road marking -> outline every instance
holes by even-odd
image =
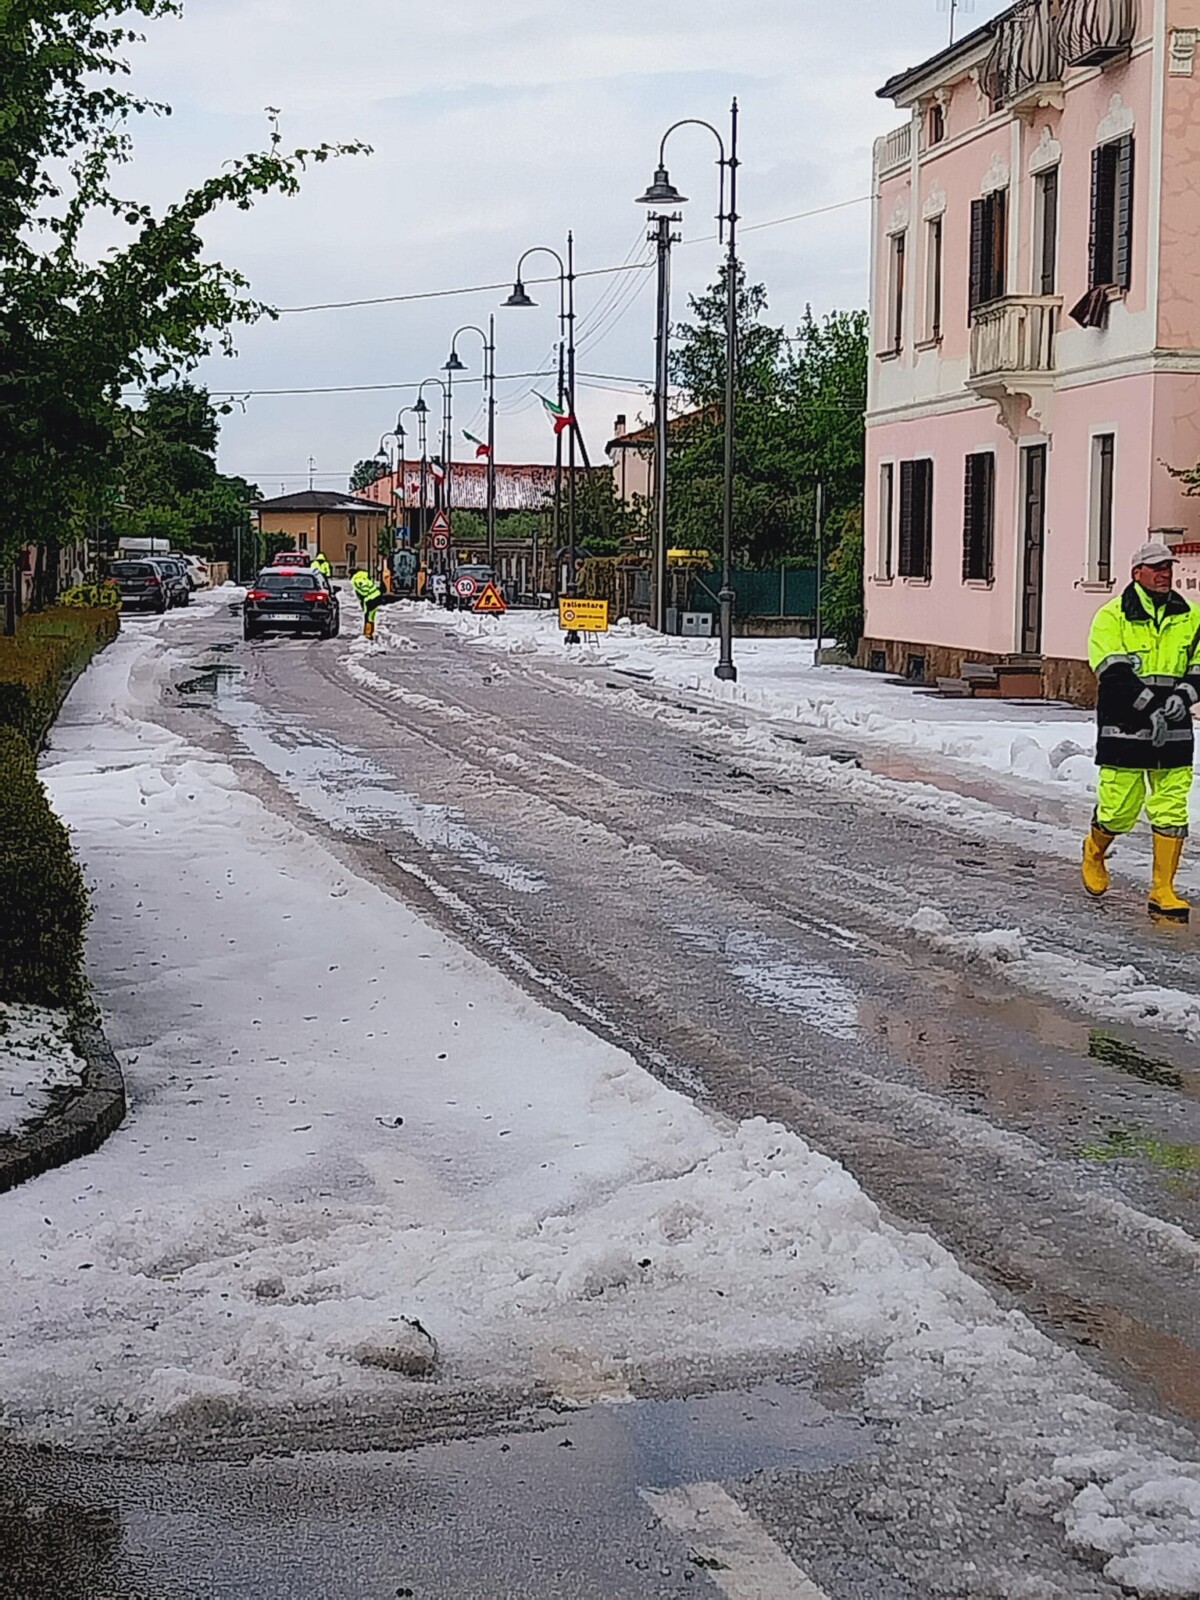
[[[830,1600],[770,1537],[764,1527],[717,1484],[700,1483],[667,1490],[641,1489],[641,1497],[671,1531],[687,1544],[692,1557],[711,1580],[731,1600]]]

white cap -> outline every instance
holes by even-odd
[[[1170,547],[1160,540],[1152,540],[1145,543],[1134,552],[1131,561],[1131,569],[1144,565],[1149,566],[1158,566],[1176,562],[1177,557]]]

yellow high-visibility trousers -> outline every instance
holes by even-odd
[[[1194,778],[1194,769],[1191,765],[1163,770],[1153,770],[1100,767],[1095,819],[1101,828],[1114,835],[1126,834],[1134,829],[1144,810],[1155,832],[1169,837],[1186,838],[1189,830],[1189,801]]]

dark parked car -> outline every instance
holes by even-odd
[[[444,603],[448,609],[471,609],[479,595],[487,585],[496,581],[492,567],[485,563],[461,563],[454,568],[447,587]],[[475,586],[466,593],[459,593],[456,588],[461,579],[465,590],[469,581]]]
[[[120,560],[111,562],[107,575],[118,584],[122,609],[145,609],[163,613],[174,603],[170,587],[157,562],[148,560]]]
[[[334,586],[320,573],[308,568],[273,567],[262,570],[247,592],[243,608],[243,631],[245,639],[256,639],[269,630],[313,631],[321,638],[333,638],[340,630],[340,607]]]
[[[159,568],[167,588],[169,606],[185,606],[190,604],[192,593],[191,577],[186,563],[178,557],[168,556],[155,556],[151,563]]]

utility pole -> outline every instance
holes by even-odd
[[[311,454],[308,459],[308,486],[310,492],[314,487],[314,476],[316,464],[314,457]]]
[[[568,571],[566,591],[569,598],[577,594],[576,447],[578,428],[576,413],[576,378],[574,270],[574,251],[573,232],[569,232],[567,239],[567,384],[568,392],[567,403],[571,420],[569,428],[568,533]],[[578,634],[572,630],[565,635],[565,644],[579,643]]]
[[[496,462],[495,455],[496,437],[496,385],[495,318],[493,313],[489,316],[487,348],[485,354],[487,369],[487,402],[488,414],[487,437],[488,452],[487,463],[486,509],[488,550],[488,564],[494,577],[496,569]]]
[[[814,664],[818,664],[823,640],[823,548],[824,494],[823,485],[818,483],[816,487],[815,519],[816,575],[815,617],[816,640],[814,658]]]
[[[671,260],[672,245],[680,236],[672,232],[672,224],[680,219],[680,213],[654,215],[649,240],[656,245],[657,269],[657,306],[656,373],[654,403],[655,445],[654,449],[655,509],[655,528],[652,555],[652,595],[651,626],[660,633],[666,633],[668,568],[668,403]]]
[[[736,381],[739,357],[737,320],[739,275],[736,239],[737,221],[738,132],[739,110],[736,97],[731,105],[731,131],[729,153],[725,165],[728,175],[728,210],[723,220],[728,226],[726,336],[726,381],[724,431],[724,492],[722,558],[722,586],[718,597],[720,609],[720,652],[714,674],[719,680],[736,681],[737,671],[732,659],[732,635],[735,598],[732,571],[732,548],[734,505]]]

